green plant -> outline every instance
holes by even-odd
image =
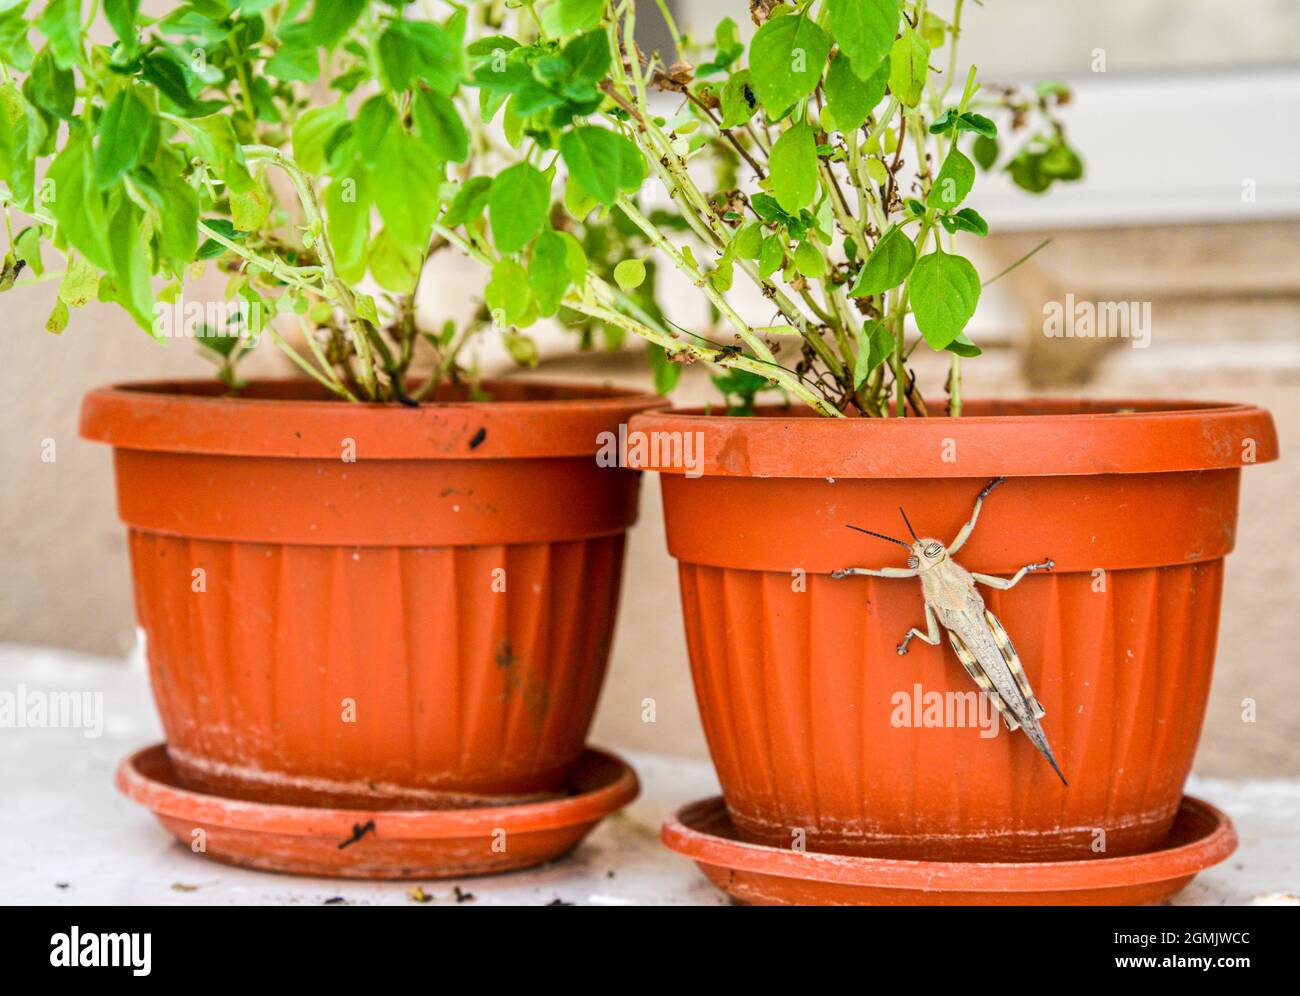
[[[631,219],[666,259],[698,287],[734,338],[728,344],[711,341],[629,307],[617,294],[637,285],[640,261],[626,260],[615,272],[617,287],[590,277],[563,298],[569,309],[634,331],[663,349],[669,360],[701,359],[731,369],[714,382],[729,398],[730,411],[749,411],[758,388],[773,386],[826,414],[888,415],[927,412],[906,363],[919,342],[951,354],[949,411],[961,413],[960,360],[980,352],[964,331],[983,289],[978,271],[956,248],[958,234],[986,235],[988,223],[966,202],[977,168],[996,169],[1000,151],[996,116],[1010,116],[1014,131],[1036,121],[1035,131],[1005,162],[1012,180],[1031,192],[1082,176],[1082,166],[1053,111],[1069,94],[1053,83],[1030,95],[1006,87],[981,88],[973,69],[959,78],[957,48],[964,2],[955,0],[949,20],[939,16],[922,0],[769,0],[748,4],[758,29],[746,50],[733,19],[720,20],[711,43],[699,47],[680,33],[666,4],[656,0],[677,47],[677,61],[642,53],[633,42],[639,8],[633,0],[560,0],[554,3],[518,1],[534,23],[521,32],[481,40],[470,52],[481,103],[490,113],[503,104],[509,129],[525,141],[520,169],[542,193],[558,160],[567,168],[565,203],[572,218],[603,210]],[[550,238],[541,207],[530,216],[501,218],[477,229],[438,224],[438,232],[493,269],[499,302],[512,315],[526,315],[539,260],[531,241]],[[647,176],[664,190],[695,240],[681,240],[639,209],[635,195]],[[738,272],[756,284],[775,309],[771,325],[754,325],[742,317],[729,297]],[[711,187],[689,166],[700,157],[718,164]],[[905,321],[911,314],[921,335],[909,341]]]
[[[9,237],[0,286],[58,278],[58,295],[46,327],[57,333],[90,298],[115,302],[151,333],[181,305],[183,284],[203,264],[221,268],[243,332],[267,335],[306,373],[344,399],[416,402],[443,380],[461,378],[463,345],[492,323],[518,362],[537,362],[528,326],[551,317],[614,346],[629,331],[649,341],[658,387],[670,389],[683,362],[699,359],[727,368],[719,385],[747,411],[760,387],[773,386],[827,414],[883,414],[925,410],[906,373],[905,314],[913,313],[927,344],[953,353],[952,408],[960,412],[959,357],[979,351],[961,332],[979,294],[978,277],[950,242],[960,232],[984,233],[984,220],[962,205],[975,171],[957,141],[970,137],[974,159],[991,167],[998,156],[991,110],[1045,117],[1046,128],[1008,159],[1012,179],[1033,190],[1082,170],[1049,112],[1062,93],[981,95],[972,71],[957,103],[950,103],[962,3],[948,23],[916,3],[882,0],[750,4],[761,25],[746,55],[733,21],[721,21],[712,43],[698,48],[671,27],[682,60],[671,63],[630,46],[638,11],[632,0],[502,0],[475,4],[302,0],[186,0],[158,19],[141,15],[138,0],[103,0],[111,44],[90,41],[99,2],[0,0],[0,198]],[[467,323],[425,330],[415,316],[415,292],[431,255],[455,246],[491,269],[483,308]],[[656,303],[652,252],[695,282],[734,339],[722,343],[672,325]],[[767,327],[748,324],[728,298],[737,270],[758,284],[778,314]],[[246,351],[203,335],[225,383],[237,387],[236,362]],[[932,176],[927,158],[912,191],[903,189],[907,144],[942,164]],[[946,42],[953,48],[941,84],[928,79],[932,51]],[[429,351],[433,375],[407,387],[417,347]],[[671,210],[644,209],[646,180],[668,192]],[[42,245],[63,254],[62,271],[43,270]],[[283,323],[301,324],[303,348],[286,340]],[[688,166],[696,161],[712,175],[707,193]],[[656,90],[681,106],[651,107]]]

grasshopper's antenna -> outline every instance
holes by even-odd
[[[906,549],[912,549],[905,543],[896,539],[859,527],[850,524],[846,527],[902,546]]]
[[[899,510],[909,531],[916,542],[919,543],[920,541],[910,523],[903,508],[900,505]]]

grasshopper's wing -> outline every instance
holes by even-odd
[[[985,619],[988,625],[993,647],[989,649],[987,642],[983,643],[986,653],[995,649],[1014,680],[1030,716],[1035,720],[1045,715],[1045,711],[1037,700],[1029,683],[1012,642],[1004,629],[991,611],[985,610]],[[1020,728],[1021,722],[1017,714],[1024,715],[1013,703],[1009,703],[988,674],[984,665],[954,630],[948,630],[950,642],[962,665],[981,690],[989,696],[1005,720],[1009,730],[1013,732]]]
[[[1035,719],[1041,718],[1045,715],[1045,711],[1036,698],[1013,644],[1000,622],[992,612],[985,609],[985,617],[998,649],[1007,665]]]
[[[1014,713],[992,681],[975,655],[955,631],[947,630],[950,643],[964,668],[980,689],[994,704],[1006,723],[1009,731],[1014,732],[1021,727]]]

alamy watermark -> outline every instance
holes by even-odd
[[[183,295],[171,302],[157,301],[153,308],[153,334],[160,338],[198,338],[227,337],[248,339],[252,346],[257,345],[266,322],[265,308],[260,304],[243,299],[208,301],[186,300]]]
[[[98,932],[83,932],[74,924],[66,933],[61,932],[53,934],[50,939],[51,950],[49,960],[52,967],[111,967],[130,968],[136,977],[148,976],[151,971],[151,933],[127,932],[114,933]]]
[[[14,690],[0,689],[0,729],[81,729],[85,739],[98,739],[103,735],[103,692],[90,692],[48,691],[30,688],[21,682]]]
[[[991,739],[998,735],[1000,728],[1000,717],[991,698],[981,691],[973,690],[940,692],[935,690],[925,691],[921,683],[915,683],[911,691],[901,690],[891,694],[891,727],[905,729],[920,728],[979,728],[981,739]]]
[[[1130,340],[1133,348],[1146,348],[1151,342],[1151,301],[1077,301],[1072,293],[1066,293],[1064,301],[1048,301],[1043,306],[1043,335],[1049,338],[1126,338]]]
[[[686,478],[698,478],[703,475],[704,452],[703,432],[629,430],[626,424],[620,424],[617,433],[605,431],[598,434],[596,460],[599,467],[652,467],[658,469],[682,469]]]

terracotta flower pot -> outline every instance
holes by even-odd
[[[494,401],[474,404],[448,396],[418,409],[324,401],[312,384],[257,382],[232,401],[209,383],[130,384],[91,392],[82,406],[81,433],[114,446],[119,512],[128,529],[138,620],[146,636],[152,684],[176,772],[193,789],[266,802],[347,807],[415,808],[517,801],[558,791],[581,756],[607,661],[620,581],[625,531],[637,517],[638,474],[596,466],[597,437],[658,400],[652,396],[590,386],[537,383],[488,383]]]
[[[1277,458],[1271,416],[1254,407],[1190,403],[1034,401],[968,405],[963,419],[829,420],[779,412],[748,419],[653,411],[632,420],[634,466],[661,471],[668,544],[677,559],[689,653],[703,725],[733,823],[746,841],[819,851],[937,860],[1053,860],[1133,854],[1161,844],[1173,823],[1199,737],[1213,666],[1224,558],[1233,547],[1241,466]],[[949,541],[971,514],[973,499],[989,478],[1008,478],[988,499],[972,537],[955,559],[969,570],[1003,575],[1050,556],[1056,570],[1028,576],[1014,590],[983,593],[1011,636],[1046,715],[1042,723],[1070,785],[1065,787],[1023,734],[1008,732],[983,705],[946,639],[933,648],[915,640],[906,657],[895,651],[907,628],[924,624],[921,588],[916,580],[829,577],[838,567],[902,565],[906,555],[892,544],[846,530],[848,522],[894,536],[906,532],[897,510],[903,505],[919,534]],[[674,456],[688,433],[703,461],[692,479]]]

